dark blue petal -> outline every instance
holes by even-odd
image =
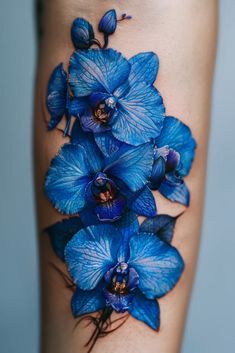
[[[73,23],[72,25],[71,32],[71,36],[75,49],[88,49],[91,45],[94,38],[94,33],[92,25],[87,21],[82,18],[76,18]]]
[[[99,133],[107,131],[111,129],[108,125],[104,124],[102,124],[98,121],[97,121],[92,113],[92,111],[88,110],[87,110],[80,116],[80,120],[81,126],[83,130],[88,132]]]
[[[135,269],[134,268],[130,268],[129,271],[129,279],[127,285],[127,287],[130,292],[135,290],[138,287],[139,283],[139,276]]]
[[[51,117],[48,127],[49,130],[53,129],[60,121],[65,113],[66,109],[67,99],[67,75],[63,68],[63,64],[61,63],[56,67],[52,73],[48,83],[47,100],[47,107]]]
[[[179,172],[181,176],[185,176],[189,173],[195,154],[196,143],[188,126],[184,124],[175,117],[166,117],[164,121],[164,125],[160,136],[156,140],[157,147],[161,147],[167,145],[176,151],[180,154],[180,164],[178,168],[178,172]]]
[[[81,114],[86,110],[87,110],[88,104],[87,100],[83,98],[77,98],[75,97],[69,101],[69,105],[68,110],[69,108],[69,114],[72,116],[78,117]]]
[[[93,204],[87,204],[85,208],[79,213],[79,215],[84,225],[85,226],[89,226],[93,225],[100,224],[100,220],[98,218],[96,213],[95,212],[95,205]]]
[[[162,214],[150,219],[147,219],[141,224],[140,229],[141,232],[149,233],[153,233],[157,235],[160,239],[168,243],[171,243],[173,236],[175,225],[177,218],[178,217],[170,217],[172,216]]]
[[[184,266],[184,262],[177,249],[160,240],[160,239],[153,234],[147,233],[139,233],[138,235],[131,238],[130,241],[130,258],[128,262],[130,267],[134,267],[139,276],[139,288],[144,295],[149,299],[154,299],[162,296],[169,292],[177,283],[182,273]]]
[[[85,205],[85,190],[87,185],[91,178],[90,176],[91,170],[85,149],[82,146],[70,144],[65,144],[61,149],[56,157],[53,158],[46,177],[45,184],[45,191],[48,197],[56,209],[57,208],[61,213],[70,214],[74,214],[79,212]]]
[[[99,23],[99,24],[98,28],[100,32],[110,35],[114,33],[116,29],[117,25],[117,17],[116,12],[113,8],[112,10],[107,11],[101,19]]]
[[[180,154],[176,151],[170,148],[169,151],[169,152],[166,158],[166,165],[165,163],[166,173],[167,173],[175,171],[179,165],[180,161]]]
[[[91,94],[89,98],[90,105],[94,108],[98,106],[101,102],[110,97],[110,94],[102,92],[95,92]]]
[[[50,238],[53,249],[57,256],[63,261],[64,261],[64,251],[65,247],[75,233],[77,233],[83,226],[83,224],[80,218],[81,217],[70,217],[69,219],[65,219],[62,221],[54,224],[45,229],[45,230],[48,234]]]
[[[120,196],[115,199],[111,201],[105,203],[101,203],[96,206],[95,211],[100,221],[108,221],[113,222],[119,219],[122,215],[125,209],[127,203],[125,198],[121,196]]]
[[[118,150],[121,146],[122,144],[123,143],[113,137],[112,133],[108,131],[105,132],[96,134],[95,135],[94,137],[97,144],[100,149],[105,156],[108,157]]]
[[[150,189],[146,186],[145,186],[134,200],[134,201],[131,202],[129,206],[131,209],[133,211],[139,215],[141,215],[147,217],[152,217],[156,216],[157,211],[156,204],[154,197]]]
[[[84,291],[78,288],[76,288],[76,290],[72,298],[71,305],[73,315],[75,318],[85,314],[93,313],[102,309],[106,307],[105,299],[103,293],[103,287],[104,283],[102,281],[94,290],[88,291]]]
[[[116,293],[112,293],[106,289],[104,288],[103,292],[106,300],[106,306],[111,306],[116,312],[121,313],[122,313],[128,310],[131,304],[134,297],[134,294],[132,293],[125,295],[121,295]]]
[[[178,202],[186,206],[189,206],[190,202],[190,193],[187,186],[184,181],[180,178],[175,177],[170,175],[166,175],[165,179],[163,181],[160,186],[159,190],[163,196],[164,196],[171,201],[176,202]]]
[[[70,85],[74,95],[78,97],[83,96],[87,96],[95,92],[106,92],[111,94],[120,85],[127,80],[130,70],[130,64],[120,53],[112,49],[98,50],[91,49],[88,51],[78,51],[73,54],[70,61],[69,71],[70,73]]]
[[[150,86],[143,82],[138,82],[133,85],[127,95],[119,99],[119,105],[117,110],[112,117],[112,130],[114,137],[123,142],[136,146],[147,142],[156,137],[160,134],[162,128],[165,109],[162,98],[157,90],[152,86]]]
[[[120,149],[115,153],[113,153],[110,157],[106,159],[106,165],[105,170],[107,173],[120,179],[128,186],[131,191],[135,192],[141,189],[146,184],[151,172],[153,160],[153,147],[151,143],[147,143],[136,147],[126,145],[122,145]]]
[[[132,86],[134,82],[145,82],[149,84],[153,84],[156,79],[156,78],[158,71],[159,66],[159,62],[158,58],[156,54],[152,52],[144,52],[136,55],[132,57],[129,61],[131,64],[131,71],[128,80]]]
[[[152,190],[158,190],[164,178],[165,174],[165,161],[163,157],[159,157],[158,159],[154,161],[152,171],[149,185]]]
[[[117,263],[117,252],[120,245],[120,235],[113,226],[107,224],[101,225],[91,226],[81,230],[76,234],[73,237],[67,245],[65,249],[65,259],[71,276],[78,287],[84,290],[92,290],[97,286],[106,272]]]
[[[160,324],[160,310],[158,302],[155,300],[149,300],[144,297],[139,291],[135,296],[133,300],[132,304],[129,310],[130,314],[138,320],[142,321],[153,329],[158,331]]]

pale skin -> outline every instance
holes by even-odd
[[[77,17],[84,17],[96,27],[101,16],[109,9],[115,8],[119,16],[124,12],[133,17],[132,21],[124,21],[119,24],[117,32],[111,38],[111,47],[121,51],[127,58],[141,51],[153,51],[158,54],[160,61],[160,70],[155,84],[164,98],[167,115],[175,116],[190,126],[198,145],[196,156],[190,175],[186,178],[191,194],[191,205],[177,222],[174,236],[173,245],[177,247],[185,261],[186,267],[181,279],[175,288],[159,301],[161,312],[161,326],[159,332],[155,332],[144,324],[130,317],[122,327],[105,338],[98,340],[94,348],[93,353],[144,353],[179,353],[181,345],[189,299],[193,281],[198,251],[203,205],[210,109],[212,80],[216,45],[217,21],[217,0],[118,0],[82,0],[55,0],[44,2],[42,22],[43,35],[40,42],[35,108],[35,171],[37,192],[42,286],[42,338],[41,353],[86,353],[84,346],[92,331],[92,327],[86,328],[83,322],[74,330],[76,322],[71,313],[70,306],[71,292],[65,285],[63,280],[53,268],[51,262],[66,273],[66,268],[54,254],[47,236],[41,230],[63,218],[50,204],[43,191],[43,181],[52,157],[57,153],[59,148],[66,140],[60,131],[47,132],[45,121],[50,119],[45,104],[45,99],[48,79],[54,67],[62,61],[66,69],[73,47],[70,37],[71,22]],[[184,211],[184,207],[167,201],[156,192],[158,212],[176,215]]]

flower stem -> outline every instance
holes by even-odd
[[[107,33],[104,33],[104,42],[103,49],[107,48],[108,44],[108,40],[109,36]]]
[[[102,48],[102,46],[99,40],[95,38],[91,41],[91,45],[96,45],[100,48]]]

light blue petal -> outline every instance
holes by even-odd
[[[163,128],[160,135],[156,140],[157,147],[161,147],[167,145],[176,151],[180,154],[180,164],[178,168],[178,172],[179,172],[181,176],[185,176],[189,173],[195,155],[196,143],[192,135],[190,128],[175,117],[169,117],[171,116],[165,118]]]
[[[78,288],[76,288],[75,292],[72,298],[71,305],[73,315],[75,318],[85,314],[93,313],[102,309],[105,308],[106,303],[103,294],[103,287],[104,283],[103,282],[93,290],[89,291],[84,291]]]
[[[117,139],[124,142],[135,146],[150,141],[151,138],[156,138],[160,133],[162,128],[165,110],[162,98],[157,90],[152,86],[150,86],[143,82],[138,82],[133,85],[127,95],[119,99],[119,106],[117,112],[113,115],[111,123],[112,125],[112,133]]]
[[[131,191],[135,192],[141,189],[146,184],[149,177],[151,173],[153,161],[153,147],[151,143],[147,143],[136,147],[122,145],[120,149],[115,153],[106,159],[106,165],[105,170],[107,173],[120,179],[128,186]]]
[[[67,245],[65,249],[65,259],[71,276],[78,287],[83,290],[91,290],[96,287],[106,272],[117,263],[117,252],[120,245],[120,236],[113,226],[107,224],[101,225],[91,226],[81,230],[77,233]]]
[[[87,96],[94,92],[106,92],[111,94],[120,85],[127,80],[130,70],[130,64],[120,53],[112,49],[99,50],[95,49],[91,49],[86,51],[76,51],[72,56],[70,60],[69,72],[70,74],[69,80],[72,91],[76,97]]]
[[[112,133],[108,131],[105,131],[107,132],[95,134],[94,137],[97,144],[100,149],[105,156],[108,157],[113,154],[113,153],[118,151],[122,144],[123,143],[113,137]]]
[[[166,176],[165,178],[162,182],[160,186],[159,190],[162,195],[168,199],[173,202],[178,202],[186,206],[189,206],[190,202],[190,193],[187,186],[183,180],[178,178],[167,175]]]
[[[132,86],[134,82],[145,82],[149,84],[153,84],[156,79],[157,74],[159,66],[159,60],[156,54],[152,52],[144,52],[136,55],[132,57],[129,61],[131,64],[131,71],[128,80]]]
[[[141,191],[137,198],[132,202],[130,203],[130,207],[132,211],[136,212],[139,216],[140,215],[147,217],[152,217],[156,216],[157,211],[156,204],[154,197],[150,189],[146,186],[141,190]]]
[[[61,149],[56,157],[52,161],[45,180],[45,191],[48,197],[56,209],[57,208],[61,213],[70,214],[74,214],[80,211],[85,205],[85,190],[87,185],[90,180],[90,167],[85,149],[82,146],[70,144],[65,144]]]
[[[181,276],[184,266],[183,260],[179,253],[175,248],[160,240],[159,238],[152,234],[146,233],[140,233],[136,236],[131,238],[130,243],[130,258],[128,262],[130,266],[135,268],[139,276],[139,288],[148,299],[154,299],[163,296],[175,286]]]
[[[131,308],[129,310],[130,314],[138,320],[142,321],[153,329],[158,331],[160,324],[160,310],[158,302],[155,300],[151,300],[147,299],[139,292],[137,292],[137,293],[133,300]]]

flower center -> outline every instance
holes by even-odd
[[[112,112],[116,107],[116,101],[115,97],[111,96],[112,97],[109,97],[97,105],[97,106],[94,111],[94,115],[96,120],[99,122],[104,124],[109,122],[112,114]]]
[[[97,174],[93,182],[92,189],[93,194],[98,203],[105,203],[114,199],[116,195],[116,189],[114,184],[108,179],[106,174],[102,173],[97,173]]]
[[[96,107],[94,111],[94,115],[97,121],[101,123],[107,123],[110,119],[110,112],[109,114],[106,110],[106,107],[104,103],[102,103],[100,104]]]
[[[129,274],[128,264],[123,262],[119,264],[114,272],[114,273],[111,280],[111,292],[124,295],[128,293],[128,289],[127,286]]]

